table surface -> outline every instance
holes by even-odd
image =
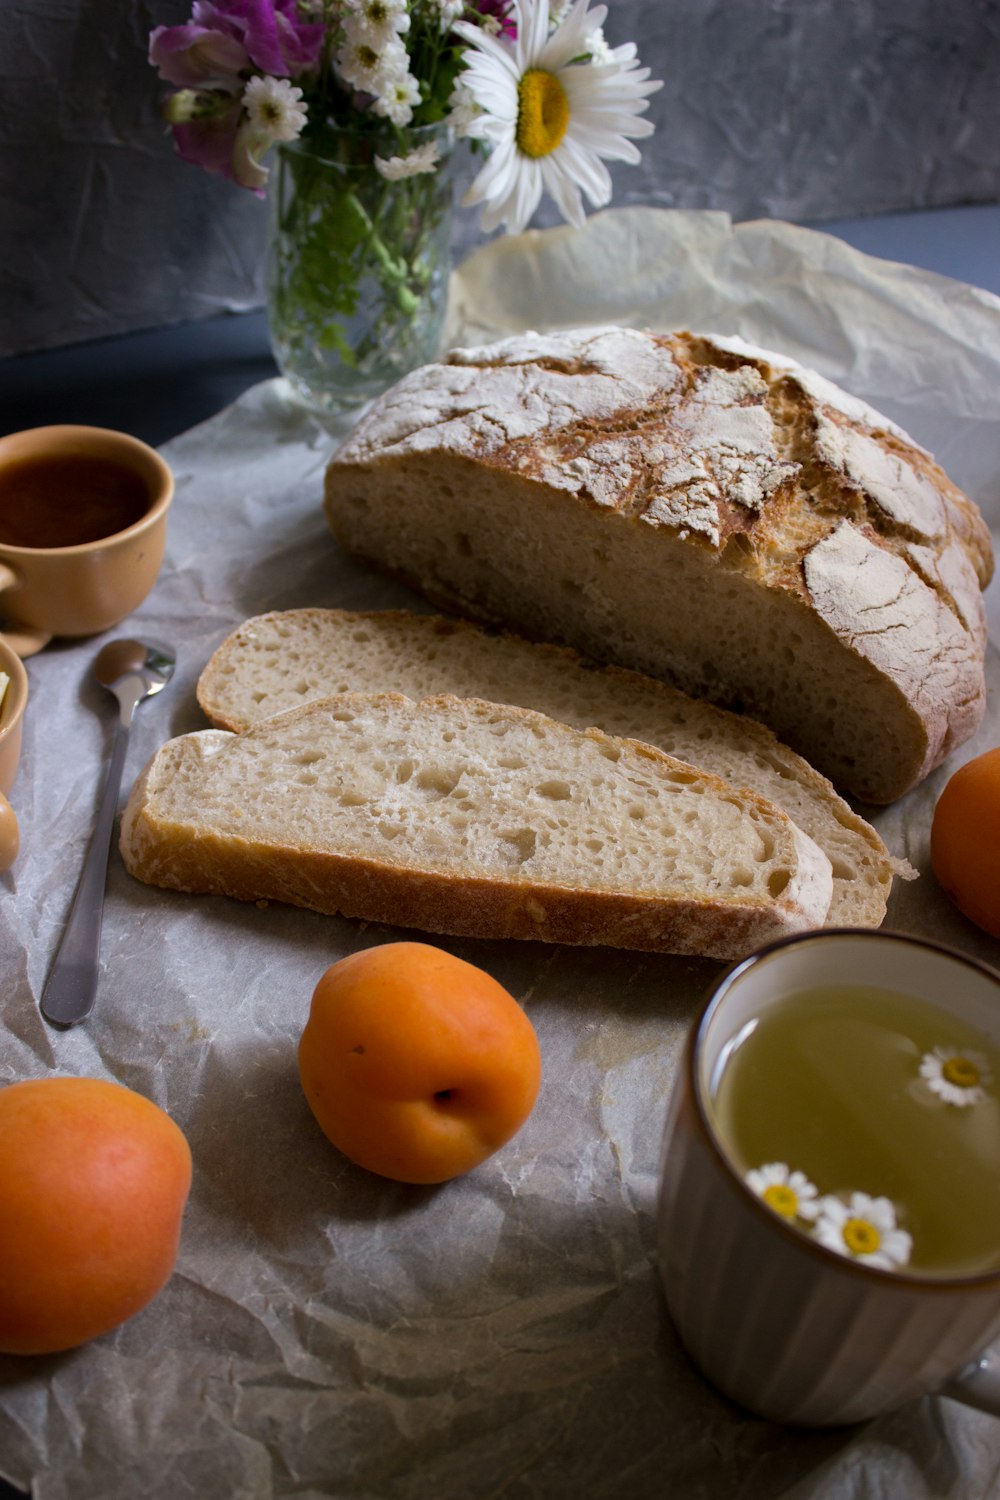
[[[70,422],[115,427],[157,446],[217,412],[249,387],[278,373],[269,349],[265,315],[259,312],[219,317],[0,360],[0,431],[8,432],[31,426]],[[809,225],[835,235],[865,253],[911,264],[1000,294],[1000,204],[963,206]]]
[[[265,315],[261,312],[224,316],[0,361],[0,432],[53,423],[74,422],[115,427],[158,445],[223,409],[249,387],[278,373],[269,349]],[[1000,295],[1000,204],[970,206],[809,225],[837,236],[863,252],[930,270]],[[0,1478],[0,1500],[20,1495]]]

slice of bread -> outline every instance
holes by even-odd
[[[491,633],[466,622],[403,611],[359,613],[337,610],[303,609],[264,615],[248,620],[228,637],[206,665],[198,684],[199,705],[215,725],[240,732],[261,717],[340,691],[393,691],[417,698],[439,694],[484,698],[538,710],[578,728],[596,727],[614,735],[643,741],[775,802],[826,852],[834,870],[829,925],[879,926],[883,920],[894,873],[912,874],[904,861],[893,861],[878,834],[839,797],[830,783],[763,726],[624,668],[593,668],[571,650]]]
[[[434,605],[632,668],[763,721],[846,794],[876,804],[899,798],[975,732],[985,708],[985,614],[981,595],[994,567],[990,536],[980,513],[924,451],[862,402],[779,356],[724,340],[606,328],[516,336],[487,347],[451,350],[446,362],[416,370],[372,404],[327,468],[325,503],[328,522],[341,545],[419,587]]]
[[[443,933],[619,947],[733,959],[778,936],[822,924],[829,906],[833,878],[827,857],[774,805],[637,742],[573,728],[533,711],[445,695],[416,702],[399,694],[344,694],[264,719],[241,735],[209,730],[173,739],[156,754],[132,790],[122,822],[121,851],[129,873],[151,884],[248,900],[275,899],[315,910]]]

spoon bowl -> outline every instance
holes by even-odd
[[[134,711],[139,703],[161,691],[171,679],[177,661],[173,649],[160,642],[124,638],[107,643],[95,659],[93,670],[96,680],[114,695],[119,705],[119,718],[108,771],[96,821],[70,911],[67,924],[41,997],[41,1013],[54,1026],[67,1028],[83,1020],[92,1009],[96,995],[105,885],[110,844]]]

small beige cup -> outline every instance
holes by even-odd
[[[0,670],[9,677],[10,682],[0,707],[0,791],[6,796],[11,790],[19,763],[24,713],[28,698],[28,677],[19,657],[0,635]]]
[[[827,980],[895,989],[959,1015],[995,1042],[1000,1038],[1000,975],[958,954],[907,936],[866,930],[826,930],[777,942],[733,967],[715,989],[689,1039],[670,1100],[664,1141],[658,1214],[659,1259],[668,1307],[685,1347],[698,1367],[719,1390],[752,1412],[775,1421],[814,1426],[847,1424],[879,1415],[927,1393],[942,1393],[1000,1416],[1000,1361],[982,1353],[1000,1333],[1000,1272],[950,1278],[876,1269],[847,1259],[795,1229],[745,1185],[715,1133],[709,1085],[726,1049],[747,1022],[787,995]]]
[[[0,617],[4,636],[21,657],[39,650],[54,636],[78,637],[94,634],[119,623],[143,601],[152,588],[161,567],[165,543],[167,514],[174,492],[172,471],[155,450],[128,434],[87,426],[61,425],[26,430],[0,438],[0,467],[31,458],[86,456],[108,460],[140,476],[149,494],[149,507],[139,520],[112,535],[76,546],[28,547],[0,543]]]

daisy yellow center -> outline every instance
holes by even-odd
[[[946,1060],[942,1066],[942,1076],[948,1082],[961,1088],[972,1088],[980,1082],[980,1072],[974,1063],[965,1057],[955,1056]]]
[[[798,1211],[798,1195],[787,1184],[772,1183],[764,1191],[762,1195],[765,1202],[775,1211],[783,1216],[791,1219],[795,1217]]]
[[[850,1218],[845,1222],[842,1232],[844,1243],[854,1255],[865,1255],[877,1252],[881,1243],[881,1237],[877,1229],[869,1221],[859,1218]]]
[[[565,135],[570,119],[569,100],[561,82],[554,74],[540,69],[530,69],[523,75],[518,88],[518,116],[516,132],[517,145],[524,154],[535,159],[546,156],[556,149]]]

